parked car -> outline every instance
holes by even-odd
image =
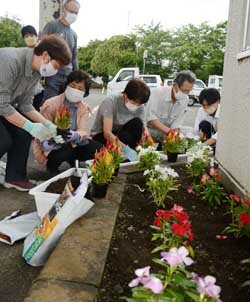
[[[159,87],[163,85],[162,82],[160,75],[143,75],[139,74],[139,68],[137,67],[131,68],[123,68],[119,70],[112,80],[108,83],[107,88],[107,95],[114,94],[122,92],[125,88],[129,80],[130,80],[135,77],[139,77],[140,78],[152,89]]]
[[[199,95],[201,91],[205,88],[207,88],[206,84],[201,80],[200,79],[196,79],[195,83],[193,87],[192,92],[191,90],[188,96],[189,96],[189,101],[188,106],[192,106],[196,103],[199,103]],[[164,82],[164,86],[167,87],[171,87],[173,83],[173,79],[165,79]]]
[[[151,88],[149,89],[153,88],[157,88],[163,86],[163,83],[161,78],[160,75],[140,75],[139,77]]]

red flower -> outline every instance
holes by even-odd
[[[179,212],[183,212],[184,208],[183,207],[176,204],[175,203],[172,209],[174,211]]]
[[[188,236],[188,240],[191,241],[193,241],[194,237],[193,233],[191,232],[193,231],[190,231]]]
[[[171,216],[171,212],[170,211],[158,210],[156,212],[156,216],[160,218],[165,218],[163,219],[169,220]]]
[[[236,202],[241,202],[241,197],[237,195],[233,194],[231,194],[230,193],[229,198],[235,201]]]
[[[178,220],[180,221],[178,222],[183,222],[181,223],[188,221],[189,217],[188,217],[187,213],[182,212],[184,213],[175,212],[174,215],[177,219]]]
[[[173,223],[173,225],[171,227],[172,231],[175,235],[184,236],[188,234],[190,231],[191,233],[190,227],[190,223],[180,224],[182,223]]]
[[[160,218],[156,218],[153,223],[154,226],[161,227],[162,226],[162,222]]]
[[[240,224],[243,225],[249,225],[250,227],[250,214],[245,213],[241,213],[243,214],[240,214],[239,219],[240,217]]]

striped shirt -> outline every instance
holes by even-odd
[[[35,93],[35,87],[40,79],[40,73],[32,71],[32,59],[34,50],[29,48],[0,48],[0,116],[7,116],[15,113],[16,109],[23,113],[26,113],[35,110],[32,104],[33,102],[33,97]]]

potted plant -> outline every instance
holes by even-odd
[[[63,137],[67,136],[67,134],[70,129],[72,121],[70,112],[68,108],[66,107],[61,107],[56,113],[56,115],[54,119],[54,123],[57,127],[57,134],[62,136]]]
[[[150,134],[144,133],[141,140],[139,144],[139,146],[143,148],[154,147],[155,145],[155,143],[152,137],[153,136],[148,135]]]
[[[91,167],[92,175],[92,196],[98,198],[104,198],[106,194],[108,186],[112,179],[112,177],[114,173],[114,164],[113,157],[111,153],[106,147],[102,147],[101,151],[95,153],[95,158]]]
[[[176,162],[178,157],[179,152],[180,153],[184,153],[187,146],[187,142],[184,136],[173,130],[170,130],[164,142],[163,143],[162,148],[165,153],[167,153],[169,162]]]
[[[123,159],[121,155],[122,153],[122,147],[120,143],[119,144],[119,139],[116,137],[113,143],[107,141],[106,146],[107,150],[110,152],[113,157],[114,171],[114,176],[117,176],[119,172],[120,163],[121,163]]]

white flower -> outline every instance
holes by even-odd
[[[160,156],[158,151],[155,151],[155,148],[152,146],[147,147],[149,148],[140,148],[138,156],[139,156],[139,159],[142,155],[143,156],[148,153],[152,153],[157,154],[157,155],[160,160]]]
[[[145,176],[149,174],[150,173],[150,169],[149,171],[148,169],[144,171],[143,175]]]
[[[186,135],[187,138],[189,139],[193,139],[197,141],[199,140],[199,136],[194,134],[190,132],[189,131]]]

